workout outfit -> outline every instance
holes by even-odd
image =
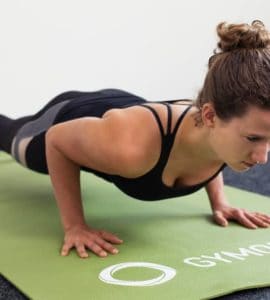
[[[0,147],[5,151],[9,153],[21,164],[28,168],[41,173],[48,174],[45,152],[45,135],[50,126],[70,120],[89,116],[100,117],[108,110],[115,108],[125,108],[130,106],[139,105],[148,109],[152,112],[158,124],[162,139],[162,144],[160,156],[156,165],[147,173],[142,176],[135,178],[127,178],[116,175],[111,175],[81,166],[81,170],[90,172],[114,184],[121,190],[129,196],[142,200],[147,200],[152,201],[181,196],[193,193],[205,186],[208,182],[215,178],[226,165],[225,163],[215,174],[205,181],[193,186],[180,188],[169,187],[162,183],[162,174],[165,167],[174,142],[175,136],[183,118],[191,107],[191,105],[187,107],[177,121],[172,133],[171,129],[172,112],[170,104],[174,101],[166,101],[158,102],[166,106],[168,111],[167,126],[166,130],[163,129],[160,119],[156,111],[146,103],[151,103],[142,98],[122,90],[110,89],[94,92],[85,92],[73,91],[60,94],[51,101],[40,111],[35,115],[13,120],[0,115]]]

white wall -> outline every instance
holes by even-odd
[[[57,94],[67,90],[93,90],[105,88],[121,88],[132,92],[151,100],[171,99],[189,97],[195,97],[202,83],[208,59],[216,45],[215,27],[220,21],[239,22],[250,22],[254,19],[261,19],[270,29],[270,0],[190,0],[186,1],[176,0],[64,0],[1,0],[0,5],[0,87],[0,113],[6,114],[12,117],[17,117],[35,112]]]

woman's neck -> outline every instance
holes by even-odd
[[[194,160],[194,163],[201,165],[207,165],[211,164],[216,165],[220,165],[224,163],[223,161],[219,159],[217,155],[213,150],[211,146],[210,139],[210,129],[205,126],[206,125],[195,126],[196,122],[194,118],[196,113],[198,113],[198,109],[193,106],[187,114],[185,118],[181,132],[176,138],[175,144],[174,155],[172,152],[172,156],[176,159],[183,160],[183,153],[187,160]]]

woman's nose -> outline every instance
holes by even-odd
[[[268,160],[268,152],[270,151],[270,147],[269,143],[268,143],[264,145],[260,145],[260,147],[256,149],[252,156],[252,160],[255,164],[255,162],[259,162],[261,164],[266,164]]]

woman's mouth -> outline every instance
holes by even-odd
[[[244,161],[243,160],[243,164],[248,167],[250,168],[254,166],[256,164],[251,164]]]

